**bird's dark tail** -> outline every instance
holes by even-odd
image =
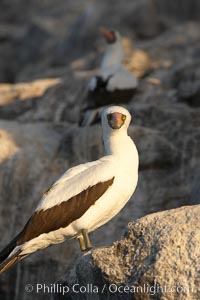
[[[12,266],[19,260],[21,260],[21,258],[20,254],[22,250],[20,248],[18,251],[11,256],[5,259],[0,265],[0,274],[4,272],[10,268]]]
[[[17,252],[10,256],[9,256],[14,249],[17,245],[17,241],[18,241],[21,235],[21,233],[20,233],[0,252],[0,274],[7,270],[9,268],[13,265],[19,260],[21,259],[20,254],[22,250],[19,249]]]

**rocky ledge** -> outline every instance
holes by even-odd
[[[67,299],[105,299],[168,299],[172,300],[179,299],[200,299],[200,266],[200,255],[199,251],[200,239],[200,205],[188,206],[162,212],[151,214],[128,224],[128,228],[125,233],[123,238],[107,248],[99,248],[80,257],[73,266],[72,269],[67,271],[61,280],[56,283],[57,287],[57,291],[54,295],[54,300]]]

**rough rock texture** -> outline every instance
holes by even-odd
[[[87,299],[124,299],[148,300],[146,299],[174,300],[179,299],[196,300],[200,298],[200,255],[199,251],[200,237],[200,205],[192,206],[187,206],[180,208],[157,213],[146,216],[129,224],[123,238],[109,247],[97,249],[82,256],[77,260],[71,271],[66,272],[62,279],[56,284],[69,287],[69,292],[64,295],[57,291],[54,296],[54,300]]]
[[[31,109],[34,105],[34,101],[44,94],[44,92],[52,86],[59,84],[61,80],[57,78],[48,78],[50,79],[45,79],[33,81],[28,83],[8,84],[0,84],[0,111],[1,119],[13,119]]]
[[[139,90],[127,106],[133,116],[130,133],[137,145],[140,156],[139,183],[134,196],[120,214],[102,228],[95,231],[91,237],[94,244],[107,245],[120,238],[122,232],[128,222],[150,213],[182,206],[200,203],[200,189],[199,185],[200,169],[200,120],[199,89],[200,69],[199,0],[186,1],[158,0],[108,1],[40,0],[2,0],[0,4],[0,82],[6,84],[0,94],[0,248],[4,247],[7,242],[19,231],[30,216],[42,194],[68,167],[103,156],[103,149],[100,124],[83,129],[78,127],[87,82],[89,77],[97,71],[105,44],[98,32],[99,25],[118,28],[124,37],[127,53],[124,63],[129,70],[136,71],[139,78]],[[49,293],[25,293],[25,284],[31,284],[35,287],[37,282],[49,284],[53,283],[64,273],[66,264],[72,263],[80,252],[77,241],[70,241],[40,252],[23,261],[0,278],[0,298],[6,300],[49,299]],[[41,91],[41,85],[33,85],[32,82],[49,83]],[[53,78],[59,78],[60,82],[50,87]]]

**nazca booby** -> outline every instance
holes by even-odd
[[[100,31],[105,38],[107,42],[107,46],[101,63],[100,70],[96,75],[91,78],[88,84],[88,92],[87,99],[88,107],[91,108],[98,107],[110,104],[126,103],[130,100],[134,93],[138,85],[138,81],[134,74],[125,69],[122,63],[124,58],[124,49],[121,36],[118,31],[108,30],[104,28],[101,28]]]
[[[53,244],[61,243],[70,238],[75,238],[79,239],[81,250],[85,250],[92,247],[89,239],[88,233],[103,225],[115,216],[122,209],[133,193],[136,187],[138,178],[138,153],[134,143],[127,133],[131,118],[130,114],[126,109],[119,106],[112,106],[105,109],[102,113],[102,121],[103,137],[106,155],[95,161],[81,164],[66,171],[52,186],[43,196],[34,212],[26,224],[24,228],[0,253],[0,273],[5,271],[18,261],[24,258],[37,250],[45,248]]]

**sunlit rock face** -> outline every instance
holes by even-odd
[[[140,157],[140,167],[138,187],[133,197],[119,215],[90,236],[95,245],[108,245],[120,238],[128,223],[147,214],[182,206],[200,203],[199,188],[200,160],[200,138],[199,81],[200,68],[199,61],[200,37],[196,15],[199,7],[199,1],[182,1],[171,6],[169,1],[115,1],[115,7],[107,1],[56,1],[28,1],[21,0],[11,6],[4,0],[0,12],[0,142],[0,248],[4,247],[22,228],[34,210],[43,192],[68,168],[77,164],[98,158],[104,154],[100,124],[82,128],[78,127],[88,79],[98,70],[105,44],[97,30],[102,25],[118,29],[124,38],[126,49],[125,66],[139,77],[138,91],[127,106],[132,115],[132,122],[129,133],[136,143]],[[0,278],[0,297],[5,300],[16,299],[50,299],[48,294],[33,292],[29,294],[23,289],[27,283],[34,286],[39,282],[48,284],[53,283],[65,272],[66,266],[73,264],[77,256],[81,255],[76,241],[70,241],[64,244],[51,247],[32,256],[18,264]]]
[[[156,299],[170,299],[174,300],[181,298],[190,300],[199,298],[198,286],[200,282],[199,271],[200,263],[199,258],[200,226],[200,205],[189,206],[148,215],[134,222],[130,222],[123,238],[107,248],[100,248],[88,253],[77,260],[71,270],[68,270],[60,280],[55,285],[60,288],[54,295],[54,300],[85,299],[123,299],[134,299],[138,300],[142,299],[149,300],[153,297]]]

